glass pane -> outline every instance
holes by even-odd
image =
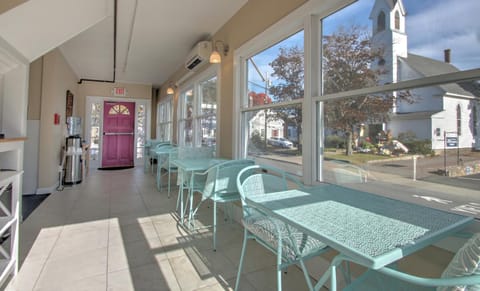
[[[265,159],[284,162],[286,161],[292,164],[292,171],[297,174],[301,173],[302,157],[301,135],[302,137],[301,124],[302,115],[300,106],[292,106],[283,108],[253,111],[244,113],[244,117],[247,125],[247,156],[259,159]]]
[[[468,195],[468,187],[478,189],[478,179],[472,178],[459,179],[445,176],[463,176],[480,172],[480,153],[471,149],[480,149],[480,138],[476,133],[480,128],[478,119],[480,100],[474,96],[480,96],[480,80],[465,82],[453,83],[421,88],[415,88],[407,91],[386,93],[373,96],[364,96],[324,102],[325,127],[323,131],[323,179],[328,182],[342,184],[372,192],[420,202],[429,201],[432,205],[460,211],[472,211],[472,203],[480,203],[479,199],[473,193]],[[463,197],[453,195],[450,187],[466,188]],[[412,182],[414,180],[431,183],[435,186],[425,186],[419,191],[420,184]],[[475,214],[480,215],[479,207]]]
[[[194,96],[193,89],[188,89],[183,95],[184,102],[183,105],[183,118],[188,119],[188,118],[192,118],[194,113],[193,111],[194,109]]]
[[[215,75],[215,77],[200,83],[200,92],[202,93],[201,104],[201,110],[200,114],[205,115],[216,114],[217,102],[216,98],[217,96],[217,78]]]
[[[200,121],[201,128],[200,131],[202,135],[202,139],[201,140],[202,146],[215,146],[216,144],[216,115],[210,115],[212,116],[203,117]]]
[[[332,93],[437,75],[480,67],[480,42],[478,35],[480,24],[476,19],[476,12],[480,7],[480,3],[475,0],[456,2],[453,10],[450,0],[430,1],[405,0],[400,1],[360,0],[322,20],[323,36],[322,40],[323,52],[322,61],[324,81],[324,94]],[[445,19],[455,19],[444,26]]]
[[[192,146],[193,144],[193,120],[191,119],[186,120],[180,121],[180,128],[182,132],[183,141],[183,145],[186,146]]]
[[[100,131],[100,121],[102,117],[101,115],[102,109],[102,104],[100,103],[93,103],[91,109],[91,121],[90,144],[90,159],[93,160],[98,160],[99,149]]]
[[[144,145],[146,141],[146,123],[145,106],[143,105],[138,105],[137,114],[137,132],[136,151],[137,153],[136,158],[138,159],[143,158],[144,154]]]
[[[247,88],[248,94],[246,103],[249,107],[273,103],[289,101],[303,98],[304,94],[304,33],[303,30],[263,51],[247,59]]]

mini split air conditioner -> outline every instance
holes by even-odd
[[[185,64],[185,68],[189,70],[195,70],[204,65],[204,64],[209,62],[209,58],[212,51],[212,45],[210,41],[202,41],[198,43],[197,43],[189,54],[187,58],[187,60]]]

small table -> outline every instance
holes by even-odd
[[[468,217],[380,196],[335,185],[327,184],[305,190],[306,192],[294,190],[258,195],[246,196],[247,202],[267,214],[282,220],[296,227],[300,230],[325,243],[341,253],[332,263],[329,269],[320,279],[314,289],[318,291],[330,275],[333,291],[336,287],[335,274],[340,258],[344,257],[368,268],[378,269],[394,262],[451,234],[460,230],[473,221],[473,217]]]
[[[190,182],[191,184],[188,189],[188,198],[190,205],[190,213],[192,209],[193,199],[193,173],[207,170],[211,166],[224,161],[227,161],[227,159],[212,158],[201,158],[199,159],[181,159],[173,160],[172,163],[178,167],[179,177],[180,181],[179,193],[178,193],[180,200],[180,205],[177,202],[177,210],[179,206],[181,207],[179,208],[180,214],[180,219],[182,226],[184,222],[185,213],[183,196],[183,192],[185,183],[184,179],[186,175],[190,175]],[[183,172],[185,174],[179,174]]]

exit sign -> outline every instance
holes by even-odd
[[[117,87],[113,88],[113,96],[127,96],[127,90],[123,87]]]

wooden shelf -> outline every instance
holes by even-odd
[[[28,139],[25,137],[7,137],[5,138],[0,138],[0,143],[4,143],[13,142],[24,141]]]

